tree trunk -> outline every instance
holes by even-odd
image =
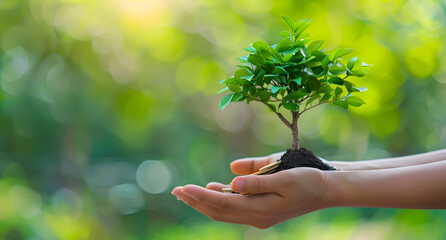
[[[298,150],[300,148],[299,143],[299,137],[298,124],[298,120],[299,114],[298,116],[297,112],[293,112],[292,114],[293,118],[291,130],[292,130],[293,141],[292,148],[294,150]]]
[[[299,148],[299,143],[298,128],[296,124],[295,128],[294,126],[292,130],[293,140],[292,149],[294,150],[298,150]]]

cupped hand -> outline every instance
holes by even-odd
[[[329,202],[328,185],[323,172],[319,170],[311,168],[295,168],[268,175],[253,175],[236,177],[231,184],[232,189],[240,194],[225,193],[219,192],[224,185],[217,183],[209,183],[206,189],[195,185],[187,185],[183,187],[177,187],[171,192],[176,196],[190,206],[213,220],[225,222],[250,225],[259,228],[267,228],[284,221],[314,211],[328,207]],[[265,164],[261,164],[256,161],[242,160],[236,161],[231,164],[231,169],[236,173],[241,174],[251,172],[268,163],[275,159],[264,160]],[[254,194],[249,196],[242,195],[246,193]]]

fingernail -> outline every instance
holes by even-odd
[[[232,181],[232,182],[231,186],[233,191],[236,192],[242,192],[243,190],[243,186],[244,182],[242,178],[238,177],[236,178]]]
[[[195,199],[197,198],[193,196],[193,194],[184,189],[182,189],[182,191],[183,193],[197,201],[199,200]]]
[[[184,200],[179,196],[177,196],[177,200],[182,200],[180,201]]]

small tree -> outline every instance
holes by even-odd
[[[263,41],[257,41],[244,50],[249,52],[248,56],[238,58],[241,64],[233,76],[220,82],[227,86],[218,93],[232,91],[222,99],[219,105],[222,110],[230,103],[246,101],[248,104],[253,101],[261,102],[277,115],[280,119],[292,132],[293,140],[292,149],[296,150],[300,149],[298,121],[302,114],[309,110],[326,103],[346,109],[350,106],[359,107],[365,103],[362,99],[352,94],[365,91],[365,88],[357,87],[346,79],[350,77],[363,77],[369,72],[363,69],[370,66],[357,57],[351,58],[346,65],[341,61],[341,57],[351,53],[354,49],[335,49],[329,52],[322,48],[325,41],[319,40],[310,42],[309,34],[303,32],[310,26],[310,20],[303,20],[295,22],[287,16],[281,16],[289,27],[291,31],[281,31],[280,36],[284,37],[279,43],[271,45]],[[291,112],[291,120],[286,119],[280,111],[282,108]]]

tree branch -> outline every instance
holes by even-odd
[[[310,95],[308,95],[297,102],[300,104],[301,103],[310,97]]]
[[[328,103],[332,103],[332,102],[340,100],[345,98],[351,93],[349,92],[348,94],[344,96],[337,99],[332,100],[328,101],[321,102],[315,105],[308,108],[306,108],[301,112],[299,113],[299,117],[305,112],[309,110],[322,104]]]
[[[276,113],[276,114],[281,120],[288,128],[292,129],[291,123],[280,113],[278,112],[266,102],[264,101],[260,101],[263,103],[274,112]]]

